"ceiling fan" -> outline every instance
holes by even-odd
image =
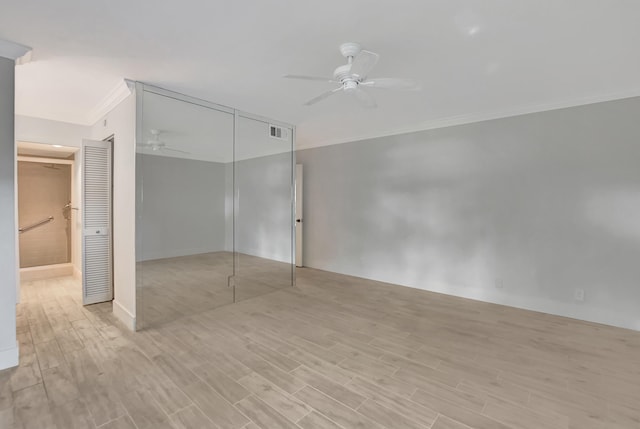
[[[164,141],[160,140],[160,135],[163,131],[156,129],[150,129],[151,138],[145,142],[138,145],[143,148],[147,148],[153,151],[170,151],[185,154],[191,154],[188,152],[168,147]]]
[[[285,78],[328,82],[340,84],[339,87],[325,92],[303,104],[309,106],[319,102],[338,92],[342,92],[352,95],[361,106],[372,108],[377,106],[375,99],[363,88],[374,88],[404,90],[421,90],[420,83],[410,79],[388,78],[368,78],[369,74],[379,60],[379,54],[362,49],[359,43],[348,42],[340,45],[340,52],[347,60],[347,64],[337,67],[332,78],[298,75],[284,75]]]

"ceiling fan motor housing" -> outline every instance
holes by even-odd
[[[342,65],[336,68],[334,72],[334,79],[342,83],[353,78],[350,72],[351,70],[351,65],[349,64],[345,64],[347,65]]]
[[[340,45],[340,51],[343,56],[347,58],[350,57],[354,57],[358,55],[362,49],[361,45],[358,43],[352,42],[348,42]]]

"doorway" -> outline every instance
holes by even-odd
[[[19,245],[20,276],[22,281],[31,281],[63,276],[74,276],[74,265],[76,233],[75,226],[77,219],[73,186],[75,176],[74,171],[75,153],[78,148],[19,142],[17,164]]]

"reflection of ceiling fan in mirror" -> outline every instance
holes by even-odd
[[[168,151],[180,153],[185,154],[189,154],[189,152],[184,151],[173,148],[168,146],[165,142],[160,139],[160,135],[163,131],[156,129],[152,129],[148,131],[152,134],[150,139],[143,143],[139,144],[140,147],[148,149],[152,151],[157,151],[161,152]]]

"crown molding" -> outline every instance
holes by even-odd
[[[628,91],[612,93],[577,98],[546,103],[533,104],[498,110],[490,112],[479,112],[436,119],[424,122],[407,127],[398,128],[384,132],[354,135],[344,138],[332,139],[321,141],[302,141],[299,145],[297,140],[295,150],[302,150],[333,145],[410,133],[430,130],[505,118],[581,106],[636,97],[640,96],[640,88]]]
[[[2,57],[17,61],[32,51],[30,47],[9,41],[0,39],[0,57]],[[24,64],[24,61],[20,62]]]
[[[135,83],[127,79],[123,79],[86,115],[86,124],[92,126],[130,95],[133,93],[134,84]]]

